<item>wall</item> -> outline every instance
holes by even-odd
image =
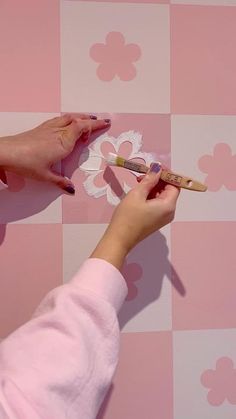
[[[62,163],[61,170],[74,181],[77,191],[74,197],[63,194],[52,186],[33,182],[8,174],[9,190],[0,192],[0,259],[1,273],[0,294],[1,316],[0,333],[3,337],[27,320],[44,295],[51,289],[69,279],[93,248],[104,230],[114,208],[126,190],[136,184],[134,175],[117,168],[104,171],[101,157],[111,151],[150,162],[154,152],[158,159],[175,170],[194,177],[208,184],[208,193],[182,191],[175,221],[137,246],[127,259],[124,270],[130,292],[119,317],[122,331],[120,362],[113,383],[99,417],[106,419],[234,419],[236,412],[236,318],[235,311],[236,283],[235,243],[236,239],[236,143],[235,139],[236,125],[236,0],[173,0],[170,5],[167,0],[100,1],[44,0],[1,0],[0,5],[0,135],[7,135],[28,129],[61,112],[92,112],[113,118],[112,129],[101,137],[94,138],[87,148],[78,146],[72,156]]]

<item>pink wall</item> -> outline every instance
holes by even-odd
[[[209,187],[205,194],[182,191],[175,222],[137,246],[127,259],[124,270],[130,292],[119,317],[122,331],[120,362],[112,385],[98,419],[234,419],[236,406],[236,281],[235,245],[236,239],[236,58],[236,0],[132,0],[103,1],[49,0],[2,0],[0,7],[1,64],[0,69],[0,136],[7,135],[28,129],[61,112],[76,111],[92,112],[113,118],[112,127],[105,137],[94,138],[87,148],[78,146],[75,151],[62,165],[62,172],[71,177],[76,186],[76,195],[71,197],[50,186],[8,175],[9,189],[0,192],[0,265],[1,269],[0,298],[1,313],[0,336],[5,336],[28,319],[46,292],[69,279],[99,240],[124,189],[131,187],[137,182],[131,174],[118,169],[103,171],[102,158],[94,159],[93,152],[105,157],[109,151],[119,152],[128,157],[134,156],[148,160],[154,152],[157,158],[174,169],[206,182]],[[89,166],[97,167],[90,181],[100,197],[88,196],[84,185],[90,175]]]

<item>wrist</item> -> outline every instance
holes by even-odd
[[[98,244],[96,248],[90,257],[102,259],[110,263],[118,269],[120,270],[122,267],[125,259],[128,253],[128,251],[117,238],[113,233],[111,233],[108,229]]]
[[[0,167],[1,169],[6,170],[10,163],[10,152],[9,148],[10,144],[10,137],[1,137],[0,140]]]

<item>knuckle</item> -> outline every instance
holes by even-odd
[[[66,130],[61,130],[58,135],[58,141],[62,147],[66,152],[71,151],[72,148],[72,144],[71,144],[69,132]]]

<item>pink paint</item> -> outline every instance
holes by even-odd
[[[236,222],[229,222],[175,222],[171,228],[171,255],[172,263],[183,283],[186,289],[186,294],[183,298],[173,287],[172,291],[173,303],[172,313],[173,329],[178,330],[209,329],[236,328],[235,308],[236,290],[236,283],[235,279],[236,275],[235,253],[236,231]]]
[[[60,111],[60,31],[59,4],[58,0],[42,0],[38,2],[29,0],[22,0],[21,2],[1,1],[0,26],[0,37],[3,41],[1,45],[0,88],[1,93],[0,98],[0,111],[19,112],[56,112]]]
[[[172,375],[172,336],[170,332],[160,332],[158,333],[130,333],[122,334],[121,339],[121,349],[119,367],[115,375],[114,381],[114,385],[104,404],[98,419],[114,419],[129,418],[142,419],[146,418],[151,419],[173,419],[173,398]]]
[[[214,146],[213,155],[205,155],[200,158],[198,162],[198,165],[201,171],[208,174],[205,181],[208,186],[208,191],[217,191],[223,186],[232,191],[236,190],[236,155],[233,155],[231,149],[229,145],[224,143],[219,143]]]
[[[117,75],[120,80],[124,81],[128,81],[133,80],[136,76],[136,68],[133,63],[139,60],[141,56],[141,50],[139,46],[135,44],[126,44],[125,39],[123,34],[119,32],[109,32],[106,37],[106,43],[104,44],[98,43],[93,45],[90,49],[90,56],[95,62],[100,63],[97,69],[97,75],[100,80],[105,81],[112,81]]]
[[[216,363],[216,370],[209,369],[204,372],[201,377],[201,382],[204,387],[210,389],[207,396],[208,402],[213,406],[218,406],[226,401],[231,404],[236,405],[236,370],[233,363],[232,359],[227,357],[223,357],[218,359]]]
[[[138,281],[142,278],[143,272],[143,270],[141,266],[137,263],[129,263],[128,265],[126,261],[122,269],[122,273],[124,277],[127,282],[128,290],[128,294],[126,298],[127,302],[136,298],[138,294],[138,289],[136,285],[136,281]]]
[[[1,314],[0,337],[4,337],[29,319],[37,306],[48,291],[62,283],[62,227],[60,224],[18,225],[11,224],[7,226],[5,238],[0,248],[1,272],[5,274],[0,282],[0,298]]]
[[[235,54],[236,44],[236,7],[219,7],[184,5],[171,5],[171,16],[171,112],[177,114],[236,114],[236,58]]]

